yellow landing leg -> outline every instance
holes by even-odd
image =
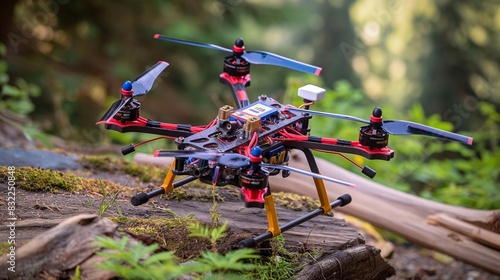
[[[323,180],[318,178],[313,178],[321,205],[319,206],[324,210],[324,214],[325,214],[331,211],[332,207],[331,207],[330,203]]]
[[[171,171],[175,169],[176,160],[174,159],[168,172],[162,185],[161,186],[165,191],[164,193],[166,194],[172,192],[174,188],[174,187],[173,183],[176,175]]]
[[[265,206],[268,223],[269,227],[268,232],[272,233],[272,238],[281,234],[281,232],[278,221],[275,204],[274,201],[272,194],[271,194],[265,197]]]
[[[241,248],[251,248],[264,241],[270,239],[315,217],[326,213],[325,208],[329,211],[333,208],[340,206],[341,207],[350,203],[351,199],[350,195],[346,194],[343,195],[333,202],[329,204],[324,185],[322,180],[318,180],[317,184],[315,180],[321,199],[322,206],[318,209],[314,210],[303,216],[289,222],[280,227],[279,228],[274,201],[271,194],[265,197],[266,214],[268,219],[269,227],[268,231],[258,236],[240,241],[239,246]],[[328,207],[324,206],[322,201],[326,201]]]

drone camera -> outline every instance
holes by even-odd
[[[325,96],[326,90],[320,87],[310,84],[307,85],[299,88],[298,91],[298,95],[304,99],[311,101],[318,101],[323,100]]]

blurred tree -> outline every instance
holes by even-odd
[[[321,33],[319,34],[304,30],[302,34],[307,34],[308,40],[316,43],[313,45],[315,49],[315,62],[322,65],[324,68],[322,75],[327,85],[333,86],[334,82],[342,80],[346,80],[356,87],[360,87],[360,82],[353,70],[350,63],[350,55],[349,51],[343,43],[354,41],[355,37],[354,30],[349,13],[351,7],[354,1],[350,0],[346,1],[325,1],[317,5],[316,12],[311,15],[312,19],[312,26],[321,25]]]
[[[169,121],[203,123],[214,117],[205,113],[207,108],[214,110],[223,103],[232,102],[225,87],[218,82],[218,76],[222,69],[222,60],[225,54],[210,50],[154,40],[153,35],[158,33],[189,40],[212,43],[231,48],[235,39],[242,35],[246,41],[247,49],[266,49],[293,57],[295,52],[292,44],[286,44],[294,38],[285,32],[288,22],[301,13],[299,5],[269,5],[265,3],[251,3],[237,0],[177,1],[144,2],[131,0],[117,2],[49,0],[42,1],[20,0],[16,6],[13,19],[15,28],[11,32],[16,40],[7,43],[8,49],[7,60],[12,66],[9,71],[41,86],[43,90],[42,98],[36,101],[37,108],[35,115],[42,120],[45,129],[67,137],[78,137],[82,129],[93,127],[95,122],[111,103],[119,97],[121,85],[127,79],[132,80],[159,59],[168,61],[171,65],[158,79],[155,86],[156,90],[143,99],[143,113],[154,118],[165,119],[167,112]],[[281,94],[279,89],[284,87],[284,77],[289,71],[270,66],[254,66],[251,94]]]
[[[368,95],[377,100],[387,99],[402,110],[408,108],[417,100],[421,100],[427,115],[438,113],[447,121],[453,123],[455,129],[464,130],[477,128],[484,120],[477,107],[480,101],[494,102],[500,110],[500,52],[497,46],[500,41],[500,14],[497,1],[457,1],[451,0],[435,1],[425,0],[416,2],[359,0],[352,7],[351,14],[357,27],[358,40],[351,43],[356,52],[352,60],[353,67],[363,80],[363,85]]]

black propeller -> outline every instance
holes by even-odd
[[[209,48],[234,54],[241,57],[251,64],[261,64],[278,66],[287,68],[316,75],[320,74],[322,68],[304,63],[281,56],[272,53],[260,51],[245,51],[243,40],[240,38],[236,40],[233,50],[212,44],[201,43],[178,39],[156,34],[153,38],[200,47]]]
[[[189,157],[213,161],[220,165],[221,165],[236,169],[241,168],[246,168],[251,166],[250,158],[241,154],[233,153],[220,153],[191,150],[157,150],[154,155],[156,157],[182,157],[189,158]],[[260,166],[265,168],[285,170],[316,178],[317,178],[332,182],[351,187],[356,186],[354,184],[324,176],[323,175],[306,171],[283,165],[268,164],[264,163],[259,163]]]
[[[334,118],[351,120],[367,124],[381,123],[380,128],[386,132],[393,135],[408,135],[413,134],[424,135],[449,140],[459,142],[463,144],[471,145],[473,141],[473,138],[466,136],[442,130],[428,126],[408,121],[398,120],[386,120],[382,121],[382,110],[378,108],[373,109],[372,117],[370,121],[346,115],[337,114],[301,109],[289,107],[288,110],[293,111]]]
[[[156,79],[161,73],[169,64],[164,61],[160,61],[138,76],[133,82],[125,81],[122,87],[122,96],[121,100],[115,101],[112,105],[99,121],[105,121],[113,117],[126,105],[135,97],[141,96],[147,94],[151,89]]]

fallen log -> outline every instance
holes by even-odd
[[[456,218],[452,217],[447,214],[440,213],[438,214],[429,216],[428,219],[429,224],[441,226],[448,229],[471,238],[474,241],[497,250],[500,250],[500,235],[485,229],[476,226],[460,220]]]

